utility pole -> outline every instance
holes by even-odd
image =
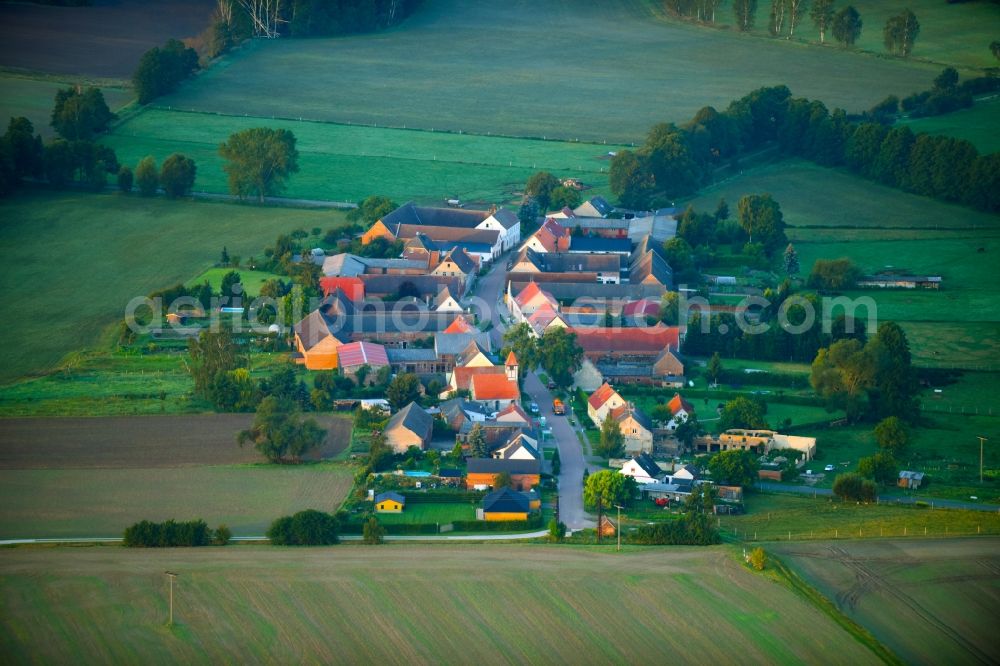
[[[983,481],[983,445],[985,441],[988,441],[986,437],[978,436],[980,443],[980,483],[984,482]]]
[[[617,542],[617,551],[620,552],[621,542],[621,510],[623,507],[617,504],[615,505],[618,510],[618,520],[616,528]]]
[[[174,581],[178,575],[177,573],[167,571],[163,572],[168,576],[169,582],[169,619],[168,626],[173,626],[173,587]]]

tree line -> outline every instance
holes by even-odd
[[[131,525],[124,531],[123,542],[126,547],[191,547],[206,546],[211,544],[226,545],[231,539],[231,532],[227,526],[221,524],[213,531],[203,519],[178,522],[171,519],[161,523],[144,520]]]
[[[761,88],[735,101],[722,114],[711,107],[703,107],[689,123],[679,126],[667,122],[653,126],[641,148],[617,152],[610,166],[610,187],[622,204],[635,209],[668,205],[676,197],[692,194],[709,181],[721,165],[764,146],[776,144],[785,154],[797,155],[825,166],[844,166],[864,177],[904,190],[962,204],[991,212],[1000,210],[1000,154],[980,155],[971,142],[948,137],[914,133],[907,126],[889,128],[871,117],[856,123],[841,108],[830,112],[822,102],[792,97],[786,85]],[[947,76],[939,85],[946,86],[951,79]]]

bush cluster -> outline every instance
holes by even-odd
[[[338,516],[320,511],[310,509],[299,512],[291,516],[285,516],[274,520],[266,533],[272,545],[298,546],[303,545],[331,545],[339,542],[338,536],[340,521]]]
[[[170,520],[160,523],[144,520],[127,527],[124,533],[123,542],[126,547],[186,547],[207,546],[214,542],[219,545],[225,545],[231,539],[231,532],[224,524],[212,531],[204,520],[199,519],[185,522]]]

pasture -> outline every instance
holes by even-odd
[[[115,547],[0,550],[0,598],[6,611],[0,619],[0,649],[14,662],[29,660],[92,663],[140,659],[144,663],[291,662],[419,664],[428,663],[634,663],[666,650],[679,662],[729,662],[738,646],[739,660],[751,663],[877,664],[876,655],[805,598],[767,576],[751,573],[724,548],[629,548],[618,554],[607,548],[531,545],[341,545],[298,549],[260,546],[132,551]],[[175,626],[167,627],[166,568],[179,574],[175,590]]]
[[[180,112],[160,108],[142,111],[117,126],[103,141],[114,148],[123,164],[133,164],[149,153],[160,162],[172,152],[181,152],[193,158],[198,166],[195,190],[228,193],[228,185],[218,147],[235,131],[259,126],[278,127],[292,131],[297,138],[300,172],[291,177],[283,197],[356,202],[371,194],[383,194],[402,202],[412,199],[441,205],[447,197],[499,203],[514,199],[533,172],[544,169],[563,177],[574,176],[594,188],[583,193],[608,195],[608,152],[620,148],[614,145],[535,140],[311,122],[267,118]]]
[[[47,371],[69,352],[96,344],[107,326],[119,321],[129,300],[188,279],[213,265],[225,245],[231,254],[248,257],[260,253],[278,234],[316,227],[327,229],[344,223],[342,212],[291,209],[222,203],[149,199],[133,196],[25,190],[0,202],[0,245],[8,249],[3,270],[3,284],[8,286],[9,306],[14,313],[0,333],[0,383],[7,383],[22,376]]]
[[[96,3],[92,6],[70,7],[23,3],[0,3],[0,66],[33,72],[124,79],[130,78],[142,54],[154,46],[160,46],[169,38],[184,39],[196,36],[208,27],[209,19],[215,4],[212,0],[116,0]]]
[[[1000,535],[1000,514],[994,512],[917,507],[912,505],[882,503],[869,505],[841,501],[833,497],[798,495],[779,493],[748,493],[746,497],[747,514],[720,517],[720,529],[724,535],[747,541],[778,542],[807,540],[838,539],[867,539],[889,537],[905,537],[917,540],[928,537]]]
[[[863,29],[855,48],[887,58],[893,58],[887,54],[883,43],[882,30],[887,19],[907,6],[915,13],[920,24],[920,31],[911,56],[911,60],[926,60],[962,68],[980,69],[995,66],[996,61],[989,50],[989,44],[995,37],[995,28],[1000,18],[1000,11],[994,3],[988,2],[951,3],[934,0],[909,0],[905,3],[888,3],[878,0],[857,0],[851,3],[861,15]],[[813,48],[824,48],[819,45],[819,35],[807,13],[796,30],[795,41],[801,40],[811,42]],[[768,16],[769,3],[759,3],[754,30],[751,34],[770,40]],[[720,8],[716,15],[717,24],[735,31],[732,7],[728,5]],[[841,50],[828,31],[826,49]]]
[[[0,122],[5,132],[10,117],[24,116],[32,122],[35,132],[41,135],[45,141],[57,135],[50,124],[56,91],[75,85],[76,81],[62,81],[51,78],[30,78],[0,74]],[[133,100],[133,96],[129,90],[119,87],[99,86],[110,109],[114,112]]]
[[[276,279],[288,281],[287,277],[264,271],[235,267],[210,268],[187,282],[189,286],[201,284],[207,281],[215,294],[221,290],[222,281],[225,275],[232,271],[236,271],[240,276],[245,293],[251,295],[258,295],[263,284],[270,279]],[[306,239],[303,243],[310,243]]]
[[[875,272],[889,267],[942,276],[945,282],[940,292],[867,290],[848,293],[852,297],[871,297],[876,303],[878,320],[898,320],[907,332],[917,365],[982,369],[996,368],[1000,314],[995,303],[1000,294],[992,278],[996,255],[1000,250],[1000,218],[963,207],[916,196],[866,181],[844,171],[827,169],[803,161],[789,160],[750,169],[705,189],[690,202],[699,210],[713,210],[720,197],[727,199],[732,210],[741,196],[751,193],[770,193],[780,203],[788,228],[787,233],[798,253],[803,277],[808,275],[816,259],[851,258],[865,272]]]
[[[944,135],[967,140],[973,143],[982,155],[1000,150],[1000,96],[994,96],[988,99],[978,100],[972,108],[959,110],[952,113],[932,117],[902,120],[899,124],[906,124],[913,132],[922,132],[934,135]]]
[[[1000,658],[1000,646],[995,637],[995,620],[1000,609],[1000,538],[920,541],[891,540],[874,542],[795,544],[774,546],[774,550],[784,562],[827,597],[843,613],[866,628],[905,663],[996,663]]]
[[[610,0],[598,3],[571,3],[549,0],[530,3],[475,3],[456,0],[429,0],[400,27],[382,33],[331,39],[259,41],[223,58],[220,63],[159,102],[161,106],[264,117],[289,115],[288,108],[305,119],[391,126],[617,143],[639,141],[653,124],[664,121],[685,122],[702,106],[725,107],[730,101],[764,85],[787,84],[794,93],[853,111],[867,109],[890,93],[901,95],[927,88],[940,67],[920,63],[877,59],[836,49],[819,49],[800,44],[770,43],[761,39],[656,20],[647,0]]]

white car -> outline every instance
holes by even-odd
[[[533,402],[530,405],[530,409],[531,413],[536,414],[540,413],[539,412],[539,407],[537,403]]]
[[[835,466],[831,464],[829,464],[824,467],[824,471],[829,472],[831,472],[835,470]]]

